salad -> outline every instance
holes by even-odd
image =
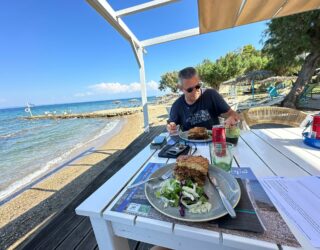
[[[208,197],[205,193],[203,187],[198,186],[198,184],[190,180],[184,181],[179,181],[175,179],[171,178],[166,180],[162,182],[158,188],[155,193],[156,197],[162,201],[165,207],[171,206],[179,208],[180,215],[183,217],[185,214],[185,209],[192,213],[206,213],[211,210],[212,206],[208,201]]]

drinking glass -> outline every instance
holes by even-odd
[[[226,127],[226,141],[230,143],[234,144],[234,146],[236,146],[238,142],[238,138],[240,137],[240,132],[239,123],[236,123],[238,124],[232,126]]]
[[[210,149],[211,153],[212,164],[221,169],[227,172],[228,172],[232,169],[231,168],[233,157],[233,144],[226,142],[222,142],[220,143],[216,143],[212,144],[211,151]]]

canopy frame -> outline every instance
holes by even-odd
[[[144,53],[146,53],[146,47],[194,36],[200,35],[200,34],[233,27],[245,24],[243,20],[248,20],[245,22],[249,23],[250,13],[250,6],[254,8],[259,5],[258,1],[265,1],[263,0],[237,0],[238,4],[235,10],[233,4],[227,0],[223,1],[219,0],[198,0],[200,26],[194,28],[181,31],[140,41],[122,20],[121,17],[174,3],[180,0],[155,0],[116,11],[112,7],[106,0],[87,0],[88,3],[103,17],[131,44],[139,69],[141,88],[142,105],[144,116],[144,131],[149,132],[149,124],[147,98],[145,70],[144,63]],[[266,17],[263,7],[259,17],[261,20],[251,20],[251,22],[261,21],[266,19],[279,17],[313,9],[320,9],[320,0],[302,0],[298,2],[294,0],[276,0],[276,2],[269,2],[275,5]],[[214,28],[210,27],[204,27],[208,24],[212,23],[211,17],[216,18],[216,15],[207,15],[203,20],[200,14],[201,11],[205,12],[209,9],[205,6],[212,7],[219,12],[219,8],[214,7],[226,8],[226,6],[232,9],[234,15],[230,17],[233,20],[227,20],[227,24],[222,25],[218,23],[218,27]]]

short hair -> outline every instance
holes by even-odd
[[[179,83],[181,84],[183,79],[189,79],[195,76],[196,74],[197,76],[197,72],[195,68],[191,67],[187,67],[178,72]]]

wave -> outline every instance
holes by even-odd
[[[4,139],[13,137],[19,133],[20,132],[15,132],[11,133],[5,134],[0,134],[0,139]]]
[[[67,162],[70,158],[73,153],[78,150],[82,148],[87,144],[92,142],[108,134],[109,133],[119,124],[120,120],[116,120],[114,121],[108,122],[105,127],[101,129],[99,133],[91,139],[85,142],[81,142],[75,145],[73,148],[59,156],[47,162],[43,167],[36,171],[29,174],[23,178],[19,180],[16,181],[0,192],[0,201],[6,198],[11,194],[25,186],[30,183],[34,180],[40,177],[55,167],[58,167],[58,164],[63,165],[63,162]]]
[[[0,139],[4,139],[13,138],[17,136],[26,134],[31,131],[49,127],[53,125],[54,124],[47,124],[49,125],[44,125],[32,127],[30,128],[22,129],[18,131],[13,132],[5,134],[0,134]]]

